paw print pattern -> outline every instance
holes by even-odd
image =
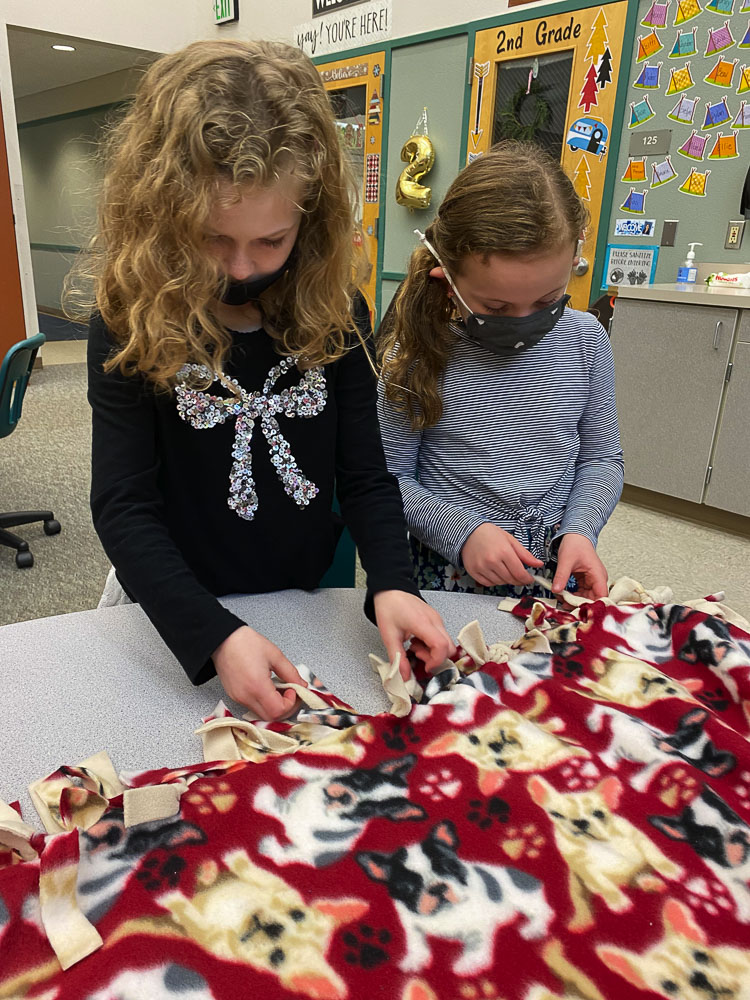
[[[750,772],[744,770],[740,775],[740,781],[734,788],[735,793],[740,799],[742,807],[746,810],[750,810]]]
[[[561,771],[561,775],[565,780],[566,788],[572,791],[588,790],[596,785],[601,777],[598,767],[592,760],[580,757],[570,758]]]
[[[696,698],[708,708],[717,712],[722,712],[726,710],[730,702],[729,694],[723,686],[719,685],[711,690],[706,690],[696,694]]]
[[[466,818],[484,830],[491,828],[493,822],[506,823],[510,815],[510,806],[506,801],[496,796],[483,800],[470,800],[470,810]]]
[[[580,662],[573,660],[565,659],[559,660],[557,657],[553,669],[555,674],[562,676],[567,679],[578,678],[583,675],[583,666]]]
[[[699,782],[687,768],[686,767],[667,768],[660,776],[655,787],[655,791],[663,803],[671,808],[676,808],[678,805],[692,801],[699,792]]]
[[[419,792],[426,796],[436,803],[449,799],[455,799],[462,789],[462,782],[456,778],[451,770],[446,768],[428,775],[419,787]]]
[[[717,880],[697,877],[690,880],[685,887],[689,894],[690,905],[694,908],[702,908],[713,917],[732,909],[733,904],[727,893],[725,886]]]
[[[542,849],[546,843],[546,839],[539,831],[538,827],[534,824],[527,824],[522,827],[514,827],[508,828],[501,842],[501,847],[515,862],[525,856],[532,860],[539,857]]]
[[[404,752],[407,748],[407,743],[414,745],[421,742],[421,738],[410,723],[404,723],[399,721],[394,724],[389,731],[383,732],[383,740],[390,749]]]
[[[192,784],[189,792],[184,796],[184,800],[197,807],[198,813],[205,816],[217,812],[221,814],[229,812],[237,802],[237,795],[233,792],[230,783],[221,779],[220,781],[200,781]]]
[[[486,978],[482,978],[481,980],[470,983],[466,983],[461,986],[458,997],[462,1000],[500,1000],[500,995],[497,991],[496,986]]]
[[[373,969],[389,959],[389,955],[384,946],[388,945],[391,940],[391,934],[387,929],[383,928],[377,931],[373,928],[364,924],[359,926],[359,934],[349,931],[343,935],[343,940],[348,949],[345,955],[345,960],[352,965],[357,965],[366,970]]]
[[[168,887],[174,889],[178,887],[182,873],[186,866],[186,862],[178,855],[171,855],[164,861],[160,863],[159,858],[155,856],[148,857],[144,862],[142,869],[137,872],[136,876],[148,891],[158,891]]]

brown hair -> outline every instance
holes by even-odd
[[[461,272],[462,260],[471,254],[485,259],[494,254],[532,257],[568,244],[573,248],[588,221],[588,212],[560,164],[535,144],[504,141],[463,169],[451,184],[426,235],[453,277]],[[433,426],[442,417],[441,381],[456,338],[448,326],[454,311],[444,283],[429,276],[438,261],[423,244],[413,251],[406,276],[381,327],[379,342],[387,398],[409,416],[414,430]]]
[[[211,303],[224,281],[217,262],[206,252],[204,227],[222,181],[230,181],[239,194],[250,186],[264,188],[290,172],[302,183],[302,221],[287,274],[263,295],[263,308],[283,353],[303,354],[305,366],[324,364],[343,355],[355,326],[350,313],[358,261],[354,240],[355,184],[337,137],[332,111],[318,71],[299,49],[284,44],[262,41],[204,41],[159,59],[148,69],[124,118],[111,129],[103,150],[105,177],[99,208],[97,234],[79,260],[65,292],[68,310],[81,317],[76,301],[90,314],[97,308],[120,346],[106,365],[128,374],[141,373],[161,389],[170,389],[176,373],[188,361],[221,370],[231,338],[211,313]]]

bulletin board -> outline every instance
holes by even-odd
[[[587,274],[572,278],[569,288],[573,307],[586,309],[590,301],[593,267],[610,146],[628,3],[612,2],[512,24],[505,23],[477,32],[472,73],[471,115],[467,151],[467,162],[483,154],[495,142],[504,137],[533,138],[559,158],[589,210],[591,220],[582,254],[591,262]]]
[[[740,217],[740,199],[750,156],[750,0],[640,0],[637,36],[630,60],[630,86],[617,174],[619,191],[613,203],[609,239],[617,242],[618,221],[626,217],[654,219],[656,239],[660,239],[665,220],[677,220],[675,247],[661,247],[657,281],[673,282],[689,241],[700,241],[698,261],[747,261],[750,248],[728,254],[723,249],[730,220]],[[645,241],[653,242],[653,233]]]

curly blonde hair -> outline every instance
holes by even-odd
[[[559,163],[533,143],[503,141],[461,171],[450,186],[426,235],[452,276],[460,274],[463,259],[474,254],[486,260],[491,254],[534,257],[568,245],[573,249],[588,222],[588,212]],[[456,342],[449,326],[455,310],[444,283],[429,276],[437,261],[428,249],[420,244],[411,255],[407,274],[378,333],[378,347],[382,362],[382,374],[387,398],[410,419],[413,429],[425,429],[437,423],[442,415],[441,381]]]
[[[222,370],[231,338],[211,312],[211,303],[227,283],[216,260],[205,250],[205,225],[222,183],[231,182],[239,196],[250,187],[265,188],[290,173],[302,184],[302,221],[287,273],[262,295],[263,311],[280,352],[303,356],[302,367],[329,363],[342,355],[356,330],[350,314],[359,264],[354,239],[355,182],[337,137],[331,108],[318,71],[300,49],[268,41],[200,41],[156,61],[145,73],[134,100],[120,122],[112,127],[103,146],[104,176],[96,234],[79,259],[66,287],[66,307],[76,317],[98,310],[119,346],[106,365],[128,374],[140,373],[161,390],[171,390],[175,375],[187,361]]]

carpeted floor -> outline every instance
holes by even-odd
[[[15,564],[15,550],[0,546],[0,624],[88,609],[97,605],[109,565],[91,523],[88,501],[90,478],[90,413],[86,399],[86,369],[84,364],[54,365],[33,373],[24,401],[22,417],[13,433],[0,441],[0,510],[51,509],[63,527],[59,536],[45,536],[41,523],[23,526],[15,532],[28,541],[36,563],[31,569],[18,569]]]
[[[98,602],[109,565],[91,524],[88,503],[89,480],[90,416],[86,396],[86,372],[84,363],[50,365],[35,373],[27,391],[22,418],[15,432],[0,441],[0,511],[49,506],[63,525],[61,535],[45,537],[41,524],[22,527],[18,532],[30,542],[36,565],[28,571],[15,568],[14,551],[0,546],[0,624],[93,608]],[[750,540],[621,503],[602,533],[599,550],[612,579],[627,574],[648,586],[671,585],[678,600],[703,596],[723,588],[728,604],[750,618]]]

